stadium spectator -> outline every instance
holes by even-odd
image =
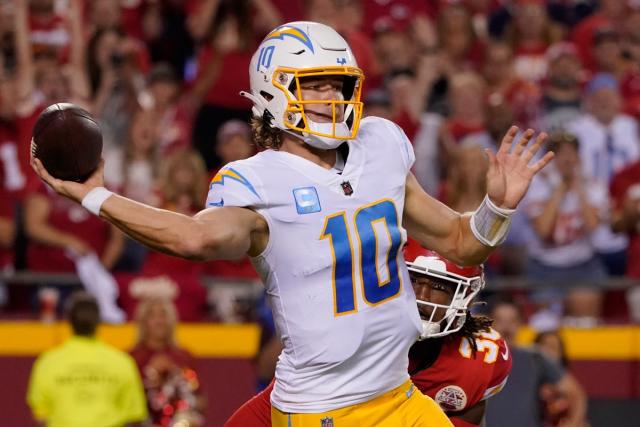
[[[190,353],[178,346],[175,339],[175,330],[178,320],[175,308],[169,299],[152,298],[141,301],[135,315],[138,331],[138,340],[130,354],[135,360],[141,375],[147,399],[147,405],[152,427],[178,426],[182,425],[195,427],[204,426],[203,410],[205,402],[201,394],[198,375],[195,369],[194,360]]]
[[[613,200],[612,226],[614,230],[628,234],[630,241],[627,252],[627,258],[630,260],[636,260],[640,259],[640,161],[637,161],[620,170],[615,174],[610,187],[611,196]],[[640,263],[636,262],[628,262],[626,273],[629,277],[640,278]]]
[[[450,67],[457,72],[470,71],[477,70],[481,62],[484,48],[483,44],[477,39],[471,19],[470,14],[463,4],[454,2],[448,2],[439,13],[437,25],[440,48],[444,57],[444,60],[448,62]]]
[[[159,186],[160,190],[160,204],[162,208],[190,215],[197,212],[207,191],[207,172],[202,158],[195,150],[187,148],[177,150],[166,157],[161,165]],[[227,150],[247,150],[247,148],[241,146],[243,142],[248,145],[251,137],[246,136],[246,143],[231,133],[230,136],[240,148],[231,147]],[[238,159],[248,157],[252,152],[242,154]],[[239,122],[247,127],[248,132],[248,125]],[[252,149],[249,145],[248,150]]]
[[[567,124],[575,120],[581,115],[582,97],[582,66],[575,47],[567,42],[560,42],[553,45],[548,49],[546,54],[549,64],[548,72],[543,87],[543,93],[540,107],[539,118],[541,126],[549,131],[560,131],[566,128]]]
[[[217,133],[215,148],[216,154],[221,160],[221,164],[225,165],[231,162],[247,158],[254,154],[255,148],[252,138],[251,129],[247,123],[239,120],[229,120],[220,127]]]
[[[598,2],[598,8],[595,13],[581,21],[573,30],[570,37],[577,47],[583,63],[589,70],[593,70],[595,65],[591,50],[594,40],[595,35],[601,28],[618,28],[626,15],[627,11],[627,6],[624,1],[616,0],[602,0]]]
[[[412,74],[412,70],[415,59],[415,48],[411,43],[410,33],[406,31],[400,31],[392,29],[377,32],[373,40],[373,44],[374,52],[379,69],[380,75],[384,82],[402,73],[408,74]]]
[[[249,88],[248,73],[239,73],[238,70],[247,70],[251,57],[262,37],[271,29],[281,23],[279,13],[270,0],[249,1],[245,0],[194,0],[190,2],[188,27],[193,38],[201,44],[197,59],[197,76],[193,89],[198,97],[203,96],[203,105],[198,113],[194,123],[193,144],[205,160],[208,169],[213,169],[221,165],[210,148],[219,127],[228,120],[234,118],[249,121],[251,104],[237,93]]]
[[[391,120],[392,116],[392,111],[391,98],[387,90],[383,88],[377,88],[369,91],[368,92],[364,100],[364,111],[363,116],[371,116],[382,117]]]
[[[601,73],[607,73],[613,75],[618,79],[622,77],[625,71],[625,64],[621,48],[620,37],[617,31],[612,28],[605,27],[598,30],[593,37],[592,52],[592,56],[594,61],[592,70],[594,74]]]
[[[528,427],[537,427],[542,425],[543,417],[540,404],[541,386],[551,384],[566,397],[568,403],[566,425],[577,427],[586,427],[586,397],[581,387],[567,374],[565,370],[535,348],[526,348],[518,345],[515,341],[517,333],[522,326],[523,316],[519,306],[508,300],[494,302],[489,315],[494,321],[493,326],[507,342],[512,355],[513,364],[511,373],[506,385],[501,393],[489,400],[486,411],[486,425],[493,427],[511,426]]]
[[[94,0],[86,5],[90,6],[87,12],[90,22],[90,26],[88,30],[90,34],[103,30],[117,28],[121,26],[122,20],[122,14],[120,2],[112,0]]]
[[[548,66],[545,54],[549,46],[563,38],[563,28],[554,23],[548,16],[545,2],[541,0],[516,0],[513,6],[513,18],[506,31],[505,37],[513,49],[514,55],[514,66],[516,74],[527,81],[538,83],[546,76]]]
[[[456,147],[463,139],[467,138],[485,146],[490,145],[490,135],[486,132],[485,111],[485,82],[478,74],[471,72],[451,74],[446,80],[440,79],[448,87],[446,99],[447,103],[448,117],[444,118],[441,114],[428,112],[422,115],[416,135],[413,141],[416,158],[415,171],[416,177],[422,186],[431,194],[438,194],[441,180],[447,176]],[[436,85],[440,84],[434,76],[429,80]],[[420,67],[427,66],[428,62],[423,62]],[[444,71],[441,78],[448,74]]]
[[[438,143],[440,170],[445,172],[444,177],[451,166],[457,146],[465,141],[472,141],[487,148],[492,145],[491,137],[486,130],[486,84],[480,75],[470,72],[454,74],[450,80],[450,87],[448,98],[450,113],[439,130]]]
[[[584,176],[580,165],[579,146],[582,142],[570,134],[562,132],[550,135],[548,146],[556,152],[556,158],[550,168],[536,178],[532,184],[524,209],[530,219],[537,238],[530,246],[527,274],[530,278],[541,280],[572,281],[596,281],[605,279],[607,274],[602,264],[595,254],[591,242],[591,234],[601,222],[598,211],[599,207],[608,206],[608,194],[605,186],[593,179]],[[571,289],[568,293],[567,315],[599,317],[601,300],[600,295],[597,291]],[[559,316],[562,310],[561,302],[566,290],[557,287],[552,290],[539,292],[540,303],[551,304],[551,312]],[[572,298],[589,298],[586,294],[591,296],[589,305],[577,305],[571,303]]]
[[[248,158],[255,153],[255,145],[252,140],[251,129],[247,123],[239,120],[232,119],[224,123],[219,129],[217,135],[215,148],[217,156],[220,158],[222,166],[231,162]],[[257,274],[249,258],[245,256],[237,260],[216,260],[207,262],[204,266],[204,274],[221,279],[235,279],[258,280]],[[202,199],[197,199],[195,207],[200,207]],[[212,177],[214,178],[218,171],[216,170]]]
[[[365,33],[360,30],[362,19],[361,2],[356,0],[308,0],[303,2],[305,9],[305,20],[323,23],[330,26],[338,31],[350,45],[360,68],[362,68],[367,76],[369,87],[376,87],[379,83],[378,68],[372,46],[372,41]]]
[[[71,41],[72,35],[69,30],[65,17],[56,13],[54,0],[29,0],[29,37],[34,54],[37,55],[47,52],[56,56],[62,60],[67,51]]]
[[[99,309],[94,298],[83,292],[75,293],[69,300],[68,318],[73,330],[73,336],[60,346],[46,352],[38,357],[32,369],[27,396],[27,401],[35,418],[40,425],[75,427],[108,427],[141,426],[147,417],[144,393],[140,377],[134,361],[131,357],[96,338],[95,334],[100,318]]]
[[[121,291],[121,302],[130,317],[139,303],[146,298],[166,298],[174,303],[182,321],[200,321],[206,317],[206,290],[201,277],[207,273],[209,266],[204,263],[195,264],[186,260],[168,256],[162,253],[145,250],[145,256],[141,263],[140,271],[135,273],[119,274],[117,278]],[[207,174],[202,158],[194,149],[178,149],[165,158],[158,170],[159,180],[157,184],[159,207],[187,215],[193,215],[201,205],[207,190]],[[131,245],[138,245],[136,241]]]
[[[607,74],[596,74],[586,87],[586,113],[567,127],[580,140],[580,156],[584,175],[597,180],[606,186],[610,185],[611,179],[616,172],[640,157],[640,142],[637,122],[632,118],[622,113],[619,86],[613,75]],[[626,249],[628,242],[625,236],[612,233],[608,225],[601,225],[593,236],[593,244],[610,274],[619,275],[624,274],[626,263]],[[607,222],[610,214],[608,203],[602,205],[601,215]]]
[[[482,72],[487,85],[487,99],[489,104],[498,105],[506,102],[510,104],[513,111],[513,119],[518,125],[527,126],[534,124],[536,112],[536,101],[540,96],[540,90],[538,86],[516,75],[513,62],[513,56],[510,46],[506,43],[498,41],[487,45],[483,60]],[[499,140],[498,136],[495,140]]]
[[[622,56],[625,60],[625,73],[620,80],[620,87],[624,102],[624,112],[636,118],[640,118],[640,10],[636,10],[628,16],[624,24],[624,34],[621,40],[622,52]]]
[[[486,172],[488,168],[488,162],[483,154],[483,146],[478,144],[473,141],[469,141],[456,148],[447,179],[444,183],[442,192],[439,199],[454,209],[465,212],[474,210],[480,205],[486,191]]]
[[[86,107],[90,106],[90,95],[88,82],[83,62],[84,38],[82,33],[81,0],[71,0],[68,13],[72,38],[68,64],[60,67],[58,55],[47,51],[35,56],[29,41],[29,24],[30,14],[27,0],[17,0],[15,4],[15,50],[16,54],[15,87],[16,94],[15,105],[15,117],[20,159],[23,170],[27,171],[29,166],[28,155],[33,126],[40,112],[47,106],[56,102],[72,102]],[[41,0],[43,4],[49,1]]]
[[[554,384],[546,384],[541,386],[541,396],[544,403],[544,412],[545,424],[556,427],[560,427],[566,424],[565,420],[568,414],[569,400],[566,395],[560,392]],[[566,375],[570,378],[570,381],[577,383],[577,381],[569,371],[569,361],[564,342],[560,334],[557,330],[549,330],[551,331],[539,332],[534,339],[534,343],[540,351],[555,363],[567,372]]]
[[[37,185],[37,190],[30,191],[25,199],[25,229],[30,242],[27,252],[27,261],[29,270],[43,272],[75,272],[75,266],[71,257],[86,255],[91,252],[95,252],[99,257],[102,263],[107,269],[111,269],[115,264],[121,253],[123,245],[123,235],[114,227],[109,226],[98,220],[84,209],[72,204],[69,200],[52,192],[50,188],[43,185]]]
[[[122,192],[135,200],[156,206],[160,204],[158,192],[158,180],[161,157],[159,139],[160,138],[153,111],[140,109],[135,114],[132,120],[127,143],[123,148],[121,160],[112,156],[113,168],[121,165],[121,170],[111,171],[110,185],[116,188],[121,188]]]
[[[406,30],[411,24],[413,19],[417,17],[422,17],[435,16],[437,7],[434,2],[426,2],[419,0],[396,0],[392,2],[382,0],[362,1],[364,31],[371,36],[377,33],[387,31],[392,29],[400,31]]]
[[[140,31],[150,57],[153,63],[167,63],[176,75],[181,77],[184,73],[194,54],[195,50],[194,42],[187,28],[187,1],[142,1],[138,9],[142,11],[130,27]]]
[[[132,118],[139,107],[139,98],[145,87],[144,72],[148,67],[148,59],[143,45],[135,39],[126,36],[120,29],[109,27],[94,32],[88,40],[86,52],[86,68],[89,75],[93,105],[93,112],[100,122],[103,134],[104,150],[108,156],[114,150],[120,149],[127,137]]]

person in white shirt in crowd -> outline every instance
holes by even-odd
[[[581,281],[586,284],[594,283],[608,276],[602,263],[595,253],[591,240],[591,235],[601,222],[599,207],[608,205],[608,189],[598,181],[585,175],[582,169],[579,155],[581,142],[574,135],[564,132],[556,132],[549,137],[548,147],[554,150],[556,157],[551,167],[534,179],[525,203],[523,212],[528,216],[534,232],[534,239],[529,246],[529,258],[526,268],[526,274],[529,278],[542,281],[567,282]],[[545,309],[541,311],[558,319],[562,314],[562,297],[566,295],[566,314],[571,317],[593,320],[598,318],[601,310],[601,294],[593,289],[580,289],[572,288],[568,291],[554,285],[555,288],[536,292],[533,297]]]
[[[612,74],[601,73],[595,75],[588,83],[585,90],[585,114],[567,126],[567,130],[576,136],[580,142],[580,155],[584,175],[597,180],[607,188],[614,174],[640,157],[640,143],[637,122],[633,118],[622,113],[621,109],[622,103],[617,80]],[[608,220],[602,222],[593,235],[593,243],[597,252],[611,275],[623,275],[626,268],[626,249],[629,241],[625,235],[612,233]],[[610,210],[607,204],[607,209],[602,212],[607,218]]]

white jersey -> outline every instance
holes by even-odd
[[[362,120],[357,139],[348,142],[349,152],[342,174],[330,171],[298,156],[286,152],[267,150],[248,159],[231,163],[222,169],[211,183],[207,206],[237,206],[250,207],[263,216],[269,225],[269,242],[264,252],[253,261],[266,286],[277,329],[284,346],[277,365],[275,387],[271,395],[271,403],[281,411],[297,413],[323,412],[367,401],[400,385],[408,379],[408,350],[420,333],[421,325],[416,302],[402,254],[406,233],[401,224],[404,204],[406,178],[414,160],[412,147],[401,129],[391,122],[377,117]]]

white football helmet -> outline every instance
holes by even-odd
[[[446,283],[453,287],[454,291],[450,304],[446,305],[438,304],[428,301],[417,299],[418,307],[430,308],[430,315],[425,316],[424,312],[429,312],[429,310],[420,310],[423,327],[420,339],[441,337],[459,331],[465,323],[469,304],[478,293],[483,289],[485,284],[483,266],[462,267],[455,264],[436,253],[423,248],[412,241],[405,249],[405,260],[409,271],[415,275],[421,275],[433,280]],[[440,321],[435,320],[436,313],[444,311],[444,316]]]
[[[262,118],[273,127],[281,129],[303,140],[310,145],[323,149],[337,148],[342,142],[356,137],[362,114],[363,105],[360,100],[362,84],[364,77],[347,42],[331,27],[318,23],[301,21],[288,23],[276,28],[265,37],[252,58],[249,71],[250,75],[251,93],[240,92],[254,103],[252,110],[255,117]],[[301,100],[300,78],[312,76],[343,76],[344,80],[342,94],[343,99],[333,100]],[[310,120],[305,112],[305,105],[318,104],[332,104],[332,123],[317,123]],[[338,108],[344,108],[343,121],[337,121]]]

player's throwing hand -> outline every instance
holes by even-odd
[[[33,169],[37,175],[57,193],[77,202],[81,203],[84,197],[94,188],[104,186],[104,180],[103,176],[104,168],[104,160],[102,159],[96,171],[83,183],[58,179],[50,175],[44,167],[39,159],[32,157],[30,162]]]
[[[554,152],[548,152],[540,159],[531,165],[528,164],[542,146],[547,136],[544,132],[540,133],[531,147],[526,147],[535,133],[532,129],[526,130],[512,150],[513,142],[519,130],[517,126],[512,126],[503,139],[497,153],[489,149],[485,149],[489,159],[489,168],[487,174],[487,193],[490,199],[499,207],[513,210],[524,196],[534,176],[554,158]]]

